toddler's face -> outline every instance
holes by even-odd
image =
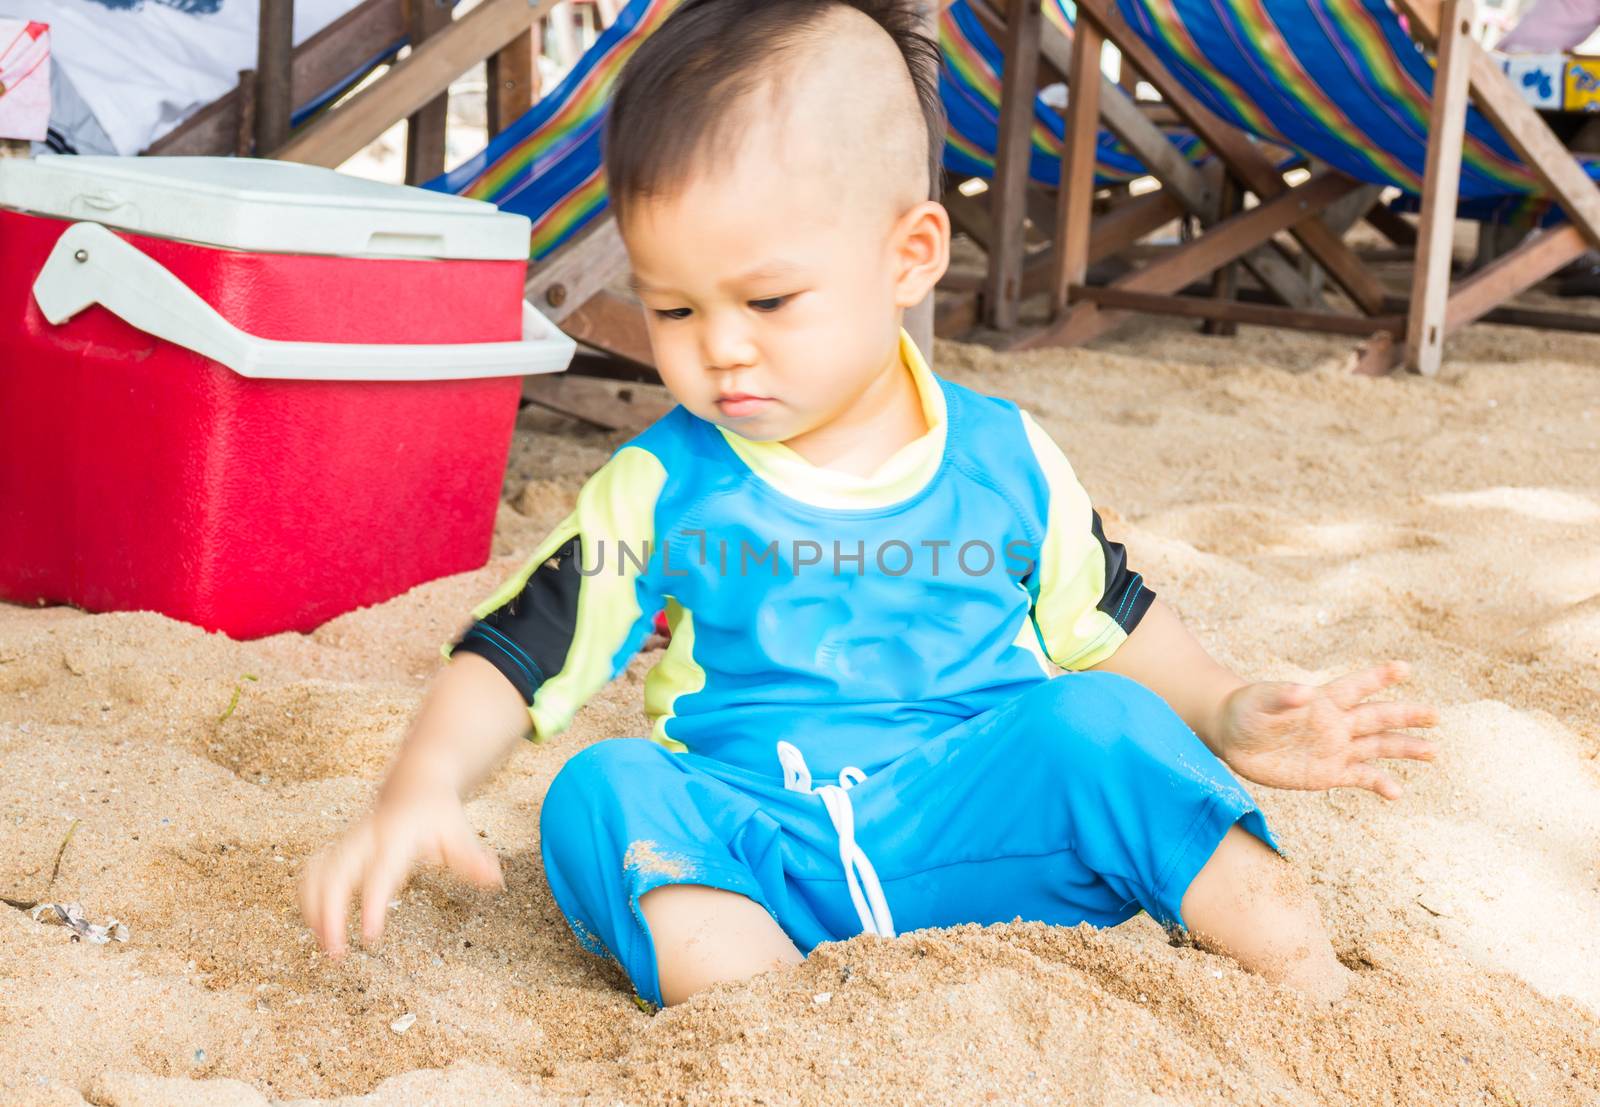
[[[668,196],[632,202],[622,227],[638,292],[645,305],[654,353],[666,388],[691,412],[754,440],[787,441],[829,424],[847,410],[898,357],[899,317],[907,296],[922,296],[908,288],[896,214],[862,181],[831,172],[786,172],[782,166],[802,160],[795,156],[766,158],[748,154],[733,159],[722,172],[705,174]]]

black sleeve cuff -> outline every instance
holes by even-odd
[[[546,678],[539,666],[516,642],[483,621],[479,621],[466,631],[452,649],[452,655],[462,652],[477,654],[495,666],[513,685],[526,703],[531,705],[535,694]]]
[[[1106,538],[1098,511],[1091,511],[1091,529],[1102,549],[1105,567],[1105,588],[1097,608],[1109,616],[1126,633],[1131,633],[1154,601],[1156,594],[1143,584],[1142,576],[1128,567],[1125,547]]]
[[[1110,611],[1112,618],[1126,633],[1131,634],[1156,598],[1156,593],[1144,585],[1140,574],[1134,572],[1124,585],[1119,601]]]

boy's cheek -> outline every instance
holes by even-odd
[[[677,336],[663,333],[662,329],[652,325],[650,331],[652,352],[663,384],[679,402],[689,406],[696,401],[696,394],[704,389],[695,387],[701,376],[692,345],[684,342]]]

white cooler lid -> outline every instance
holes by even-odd
[[[35,159],[0,159],[0,206],[51,217],[94,222],[148,235],[246,251],[356,257],[527,260],[532,223],[525,217],[502,212],[492,204],[423,189],[379,183],[314,166],[258,159],[198,157],[121,157],[42,155]]]

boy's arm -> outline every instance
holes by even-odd
[[[522,569],[473,612],[474,620],[460,639],[446,650],[448,656],[475,654],[496,668],[526,703],[536,742],[563,731],[581,705],[620,671],[643,643],[661,599],[649,588],[661,538],[654,533],[655,506],[666,480],[665,469],[655,455],[637,446],[624,447],[583,485],[575,510],[553,530]]]
[[[1248,683],[1212,658],[1167,605],[1155,599],[1135,628],[1110,655],[1090,669],[1113,672],[1130,678],[1158,693],[1217,756],[1224,756],[1216,740],[1221,730],[1223,709],[1229,697]]]
[[[499,862],[478,842],[460,798],[493,769],[520,737],[547,738],[565,728],[581,704],[628,662],[648,631],[657,598],[643,580],[655,536],[650,533],[655,503],[666,478],[660,462],[643,448],[625,447],[585,484],[574,512],[547,537],[524,567],[474,612],[474,622],[446,652],[451,660],[436,678],[371,811],[309,863],[301,888],[302,913],[324,948],[334,957],[343,953],[350,896],[361,890],[363,939],[371,943],[381,936],[386,906],[418,861],[445,865],[480,886],[500,883]]]
[[[1045,654],[1057,665],[1068,670],[1090,669],[1113,654],[1146,619],[1156,597],[1127,563],[1125,547],[1106,538],[1099,516],[1061,449],[1025,411],[1020,419],[1043,481],[1045,531],[1039,551],[1023,580],[1033,599],[1032,618]]]
[[[481,658],[466,653],[447,664],[436,677],[379,792],[379,803],[390,797],[434,788],[462,798],[485,779],[528,732],[529,720],[523,700],[494,667]]]
[[[1406,678],[1405,664],[1395,661],[1318,686],[1281,682],[1248,683],[1217,662],[1129,567],[1124,547],[1105,538],[1098,516],[1059,447],[1025,414],[1024,427],[1049,489],[1047,533],[1038,561],[1028,579],[1035,596],[1033,618],[1048,657],[1063,668],[1111,671],[1132,678],[1163,697],[1215,754],[1248,780],[1280,788],[1321,789],[1342,786],[1365,787],[1393,800],[1401,793],[1397,784],[1370,763],[1377,758],[1432,759],[1435,747],[1427,741],[1397,732],[1400,728],[1433,726],[1437,715],[1430,706],[1407,703],[1366,703],[1368,697]]]
[[[1437,750],[1430,741],[1398,732],[1404,728],[1431,727],[1437,723],[1437,712],[1429,705],[1399,702],[1366,702],[1370,696],[1406,679],[1410,669],[1398,660],[1318,685],[1283,682],[1246,682],[1212,659],[1171,610],[1158,602],[1115,652],[1092,667],[1133,678],[1163,697],[1216,755],[1246,779],[1276,788],[1314,790],[1342,787],[1363,787],[1391,800],[1402,794],[1399,785],[1371,762],[1381,759],[1432,760]]]
[[[362,904],[362,937],[369,944],[381,937],[387,903],[400,890],[416,862],[443,864],[479,886],[497,886],[501,881],[499,864],[493,853],[481,845],[462,808],[461,797],[492,770],[528,729],[528,714],[522,698],[490,663],[466,654],[450,663],[435,679],[370,812],[315,857],[308,865],[300,887],[302,914],[323,949],[336,958],[345,952],[347,915],[352,896],[359,890]]]

